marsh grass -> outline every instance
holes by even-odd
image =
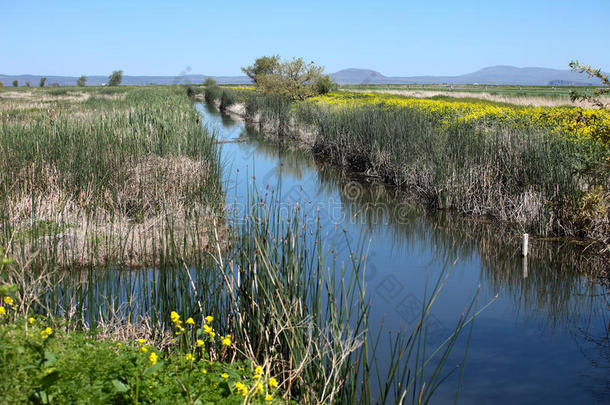
[[[251,117],[255,117],[263,131],[273,136],[294,138],[301,140],[314,134],[311,148],[314,154],[337,165],[419,194],[430,207],[444,209],[450,208],[462,213],[492,218],[519,225],[523,231],[543,235],[566,235],[596,238],[602,234],[609,234],[608,213],[594,215],[597,209],[583,210],[583,198],[597,187],[608,191],[607,150],[600,144],[584,140],[575,142],[568,136],[559,136],[534,125],[516,125],[488,122],[464,122],[456,118],[451,124],[443,123],[426,114],[411,108],[390,108],[374,105],[337,109],[306,103],[289,104],[284,101],[257,95],[247,99],[246,112]]]
[[[192,235],[188,227],[195,222],[186,219],[195,215],[202,220],[197,232],[204,232],[205,222],[221,211],[223,201],[217,152],[213,139],[199,124],[199,117],[180,88],[140,88],[128,92],[124,89],[87,89],[87,101],[63,100],[60,95],[54,102],[24,110],[16,108],[2,115],[0,123],[0,153],[11,158],[0,162],[3,245],[12,250],[55,250],[53,262],[93,260],[90,250],[101,254],[94,262],[114,261],[135,264],[153,257],[151,253],[152,234],[166,225]],[[64,228],[65,232],[50,234],[34,228],[40,222],[50,221]],[[23,100],[18,103],[27,106],[32,100]]]

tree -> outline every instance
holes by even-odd
[[[601,80],[603,87],[597,88],[594,90],[593,95],[582,94],[574,90],[571,91],[570,95],[571,101],[581,100],[590,102],[599,108],[604,108],[608,105],[601,99],[605,94],[610,93],[610,78],[599,69],[595,69],[587,65],[582,65],[577,61],[571,61],[569,65],[573,72],[584,73],[590,78],[595,77]]]
[[[317,84],[321,77],[324,67],[316,66],[313,62],[307,63],[300,58],[281,63],[269,74],[261,74],[257,75],[257,86],[263,93],[270,94],[281,95],[293,100],[303,100],[317,94]]]
[[[83,75],[78,79],[77,80],[77,85],[81,87],[83,87],[85,86],[87,81],[87,77],[84,75]]]
[[[0,87],[3,87],[4,86],[2,82],[0,80]]]
[[[18,80],[14,80],[12,83],[12,84],[14,87],[18,87]]]
[[[118,86],[122,82],[123,72],[122,70],[117,70],[112,72],[112,73],[109,77],[108,86]]]
[[[280,58],[278,54],[273,56],[264,56],[256,59],[253,65],[240,68],[257,86],[258,84],[259,76],[272,74],[278,69],[280,64],[279,62]]]
[[[211,77],[208,77],[204,80],[203,85],[207,87],[211,86],[215,86],[217,83],[215,79]]]
[[[31,83],[28,81],[25,82],[26,87],[30,87]]]
[[[40,80],[39,85],[40,88],[44,87],[47,80],[47,78],[46,77],[42,77]]]

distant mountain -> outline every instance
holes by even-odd
[[[549,85],[553,86],[572,85],[598,85],[602,83],[597,79],[587,79],[585,75],[565,70],[532,67],[520,68],[512,66],[494,66],[481,69],[475,72],[457,76],[425,76],[403,77],[388,77],[374,70],[350,68],[339,71],[330,75],[335,81],[341,84],[479,84],[502,85]],[[211,76],[194,74],[182,76],[124,76],[122,84],[131,85],[160,84],[197,84]],[[28,81],[33,86],[37,86],[41,77],[40,75],[0,75],[0,82],[9,87],[14,80],[18,80],[21,87]],[[247,84],[252,82],[245,76],[212,76],[221,84]],[[60,76],[47,76],[47,85],[52,85],[56,83],[60,85],[75,85],[78,77]],[[108,76],[88,76],[87,85],[101,85],[107,83]]]
[[[136,85],[159,84],[167,85],[172,84],[201,84],[206,78],[211,76],[203,75],[167,76],[132,76],[124,75],[122,84],[129,85]],[[14,80],[18,80],[20,86],[25,86],[27,81],[33,86],[38,86],[40,79],[43,75],[4,75],[0,74],[0,81],[6,86],[10,86]],[[78,77],[64,76],[47,76],[46,86],[50,86],[54,84],[59,84],[60,86],[75,85]],[[219,84],[246,84],[251,82],[249,78],[245,76],[216,76],[215,78]],[[101,85],[108,83],[108,76],[87,76],[87,85]]]
[[[381,83],[385,83],[389,78],[374,70],[362,69],[351,68],[349,69],[344,69],[330,75],[333,80],[338,83],[343,84],[358,84]]]
[[[403,77],[387,77],[376,71],[364,69],[346,69],[330,75],[338,83],[347,84],[465,84],[515,85],[597,85],[601,83],[598,79],[587,79],[584,75],[565,70],[531,67],[521,68],[510,66],[494,66],[484,68],[472,73],[456,76],[425,76]]]

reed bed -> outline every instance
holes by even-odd
[[[259,128],[273,136],[305,141],[316,155],[334,164],[419,194],[430,207],[444,209],[450,208],[471,215],[489,217],[517,225],[524,231],[540,235],[563,235],[585,237],[608,243],[609,227],[609,185],[607,129],[602,122],[591,132],[588,127],[578,127],[577,134],[526,117],[529,113],[516,120],[501,114],[495,120],[495,106],[468,106],[463,102],[440,101],[440,109],[433,108],[434,100],[373,101],[357,95],[354,102],[349,94],[343,99],[339,92],[299,103],[254,94],[246,100],[246,109],[249,119],[258,122]],[[326,99],[344,100],[340,103],[324,103]]]
[[[41,95],[39,102],[26,97],[19,102],[27,108],[16,108],[3,112],[0,121],[0,153],[7,157],[0,164],[2,219],[2,243],[10,252],[44,251],[51,256],[44,259],[63,264],[78,263],[83,264],[113,262],[133,265],[148,262],[153,256],[151,240],[168,240],[157,233],[159,229],[190,235],[189,244],[193,250],[208,239],[206,223],[219,214],[223,203],[217,152],[211,136],[201,127],[198,116],[180,88],[151,88],[126,90],[104,89],[90,90],[77,100],[60,95],[50,102],[52,90],[37,90]]]

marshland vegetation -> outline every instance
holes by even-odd
[[[2,309],[2,358],[18,380],[5,380],[21,393],[18,397],[4,391],[7,402],[25,398],[33,402],[87,400],[99,395],[112,402],[153,402],[163,399],[196,404],[197,400],[326,403],[369,403],[411,396],[418,401],[428,401],[445,376],[447,358],[462,331],[470,325],[478,307],[472,302],[434,353],[425,352],[426,319],[445,279],[440,277],[421,305],[419,319],[407,334],[389,339],[396,352],[376,373],[375,341],[368,328],[369,305],[364,287],[364,241],[350,247],[350,261],[339,264],[330,252],[332,244],[295,209],[290,217],[283,217],[276,196],[252,193],[246,215],[228,222],[219,153],[214,132],[203,125],[183,87],[48,88],[22,89],[0,92],[0,152],[7,157],[0,166],[1,185]],[[75,384],[71,371],[78,367],[89,371],[87,378]],[[233,93],[218,96],[222,106],[234,103]],[[90,362],[105,362],[95,373]],[[91,385],[91,390],[78,390],[77,384]]]

